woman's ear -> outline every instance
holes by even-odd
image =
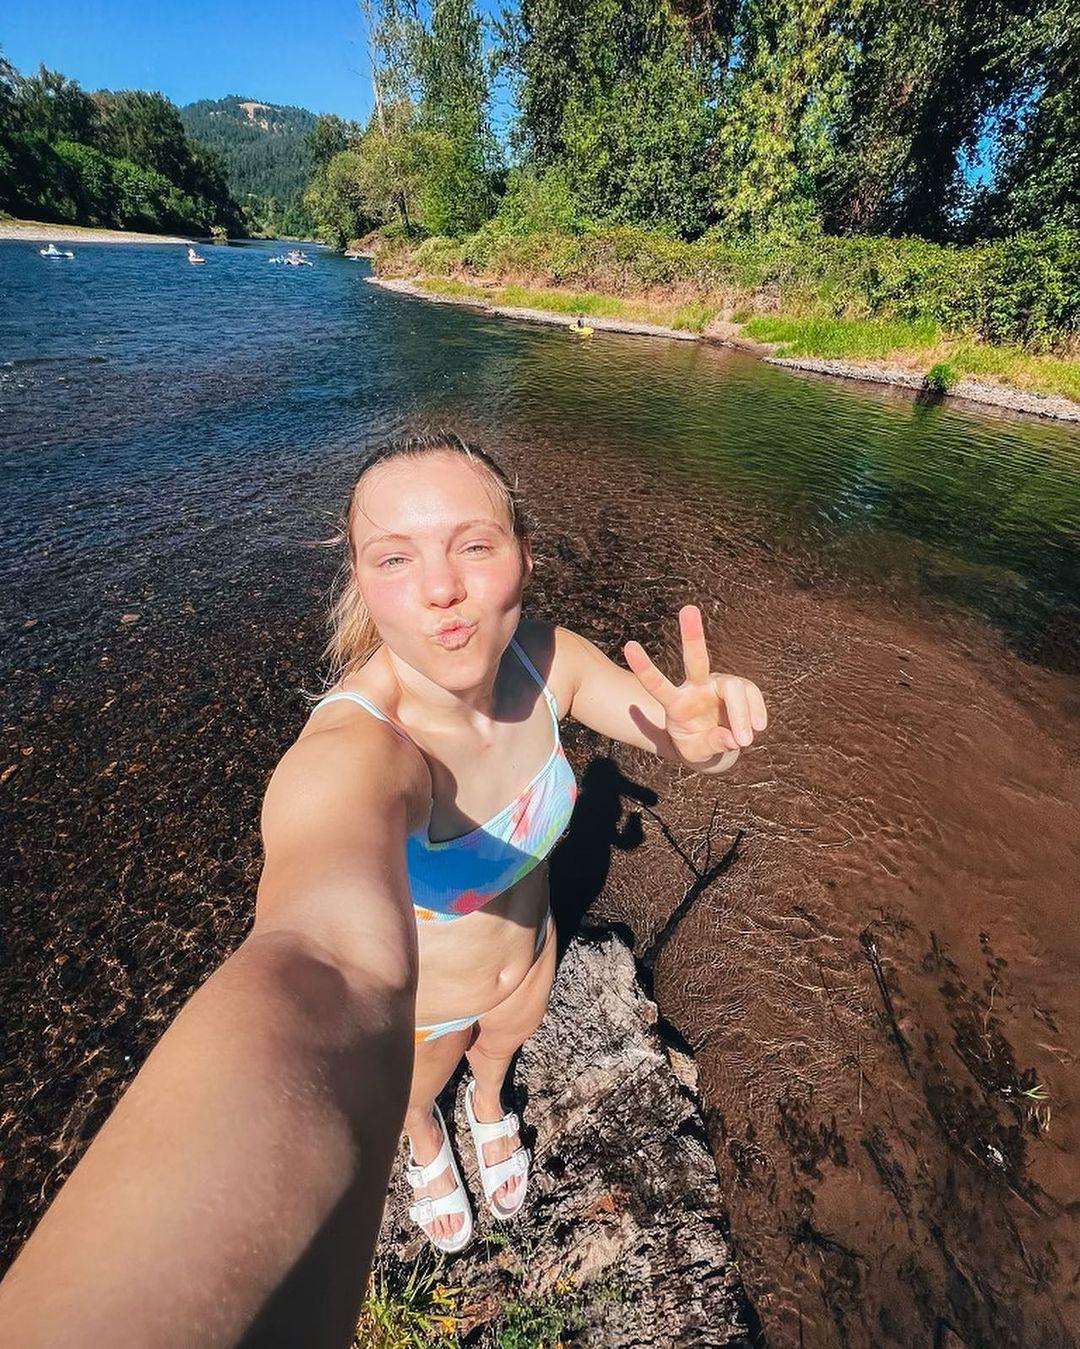
[[[531,576],[533,569],[533,559],[530,542],[527,538],[520,539],[520,545],[523,568],[523,576],[522,580],[523,586],[527,585]]]

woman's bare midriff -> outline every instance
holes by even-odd
[[[548,917],[548,867],[546,861],[537,865],[526,877],[475,912],[449,921],[418,922],[419,972],[415,1020],[419,1025],[483,1014],[501,1003],[520,985],[535,960]]]

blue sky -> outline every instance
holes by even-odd
[[[277,0],[191,1],[183,3],[167,0],[63,0],[7,0],[0,11],[0,50],[17,69],[28,74],[42,62],[79,82],[85,88],[138,88],[159,90],[177,104],[234,93],[364,120],[372,104],[360,15],[354,0],[307,0],[302,4]]]

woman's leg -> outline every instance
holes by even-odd
[[[496,1007],[478,1019],[479,1032],[466,1052],[475,1080],[473,1103],[477,1119],[482,1122],[496,1122],[505,1114],[501,1101],[501,1089],[513,1055],[540,1025],[547,1010],[556,967],[556,934],[553,920],[549,917],[546,939],[541,952],[518,988]],[[515,1134],[483,1145],[484,1162],[488,1166],[507,1158],[521,1146],[519,1135]],[[513,1192],[521,1182],[521,1177],[513,1176],[494,1192],[499,1204],[510,1206]]]
[[[424,1166],[434,1160],[441,1146],[441,1134],[433,1113],[433,1103],[453,1073],[476,1029],[475,1025],[428,1040],[416,1043],[412,1081],[405,1119],[405,1126],[415,1162]],[[412,1192],[415,1199],[425,1196],[438,1197],[451,1193],[455,1185],[448,1168],[431,1182]],[[460,1229],[464,1221],[460,1214],[438,1216],[424,1228],[429,1234],[445,1239]]]

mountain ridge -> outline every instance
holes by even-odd
[[[309,137],[318,119],[316,114],[295,105],[285,105],[233,93],[219,99],[200,99],[178,109],[188,137],[209,147],[221,158],[232,195],[240,202],[254,234],[310,236],[314,226],[303,204],[303,193],[314,169]]]

